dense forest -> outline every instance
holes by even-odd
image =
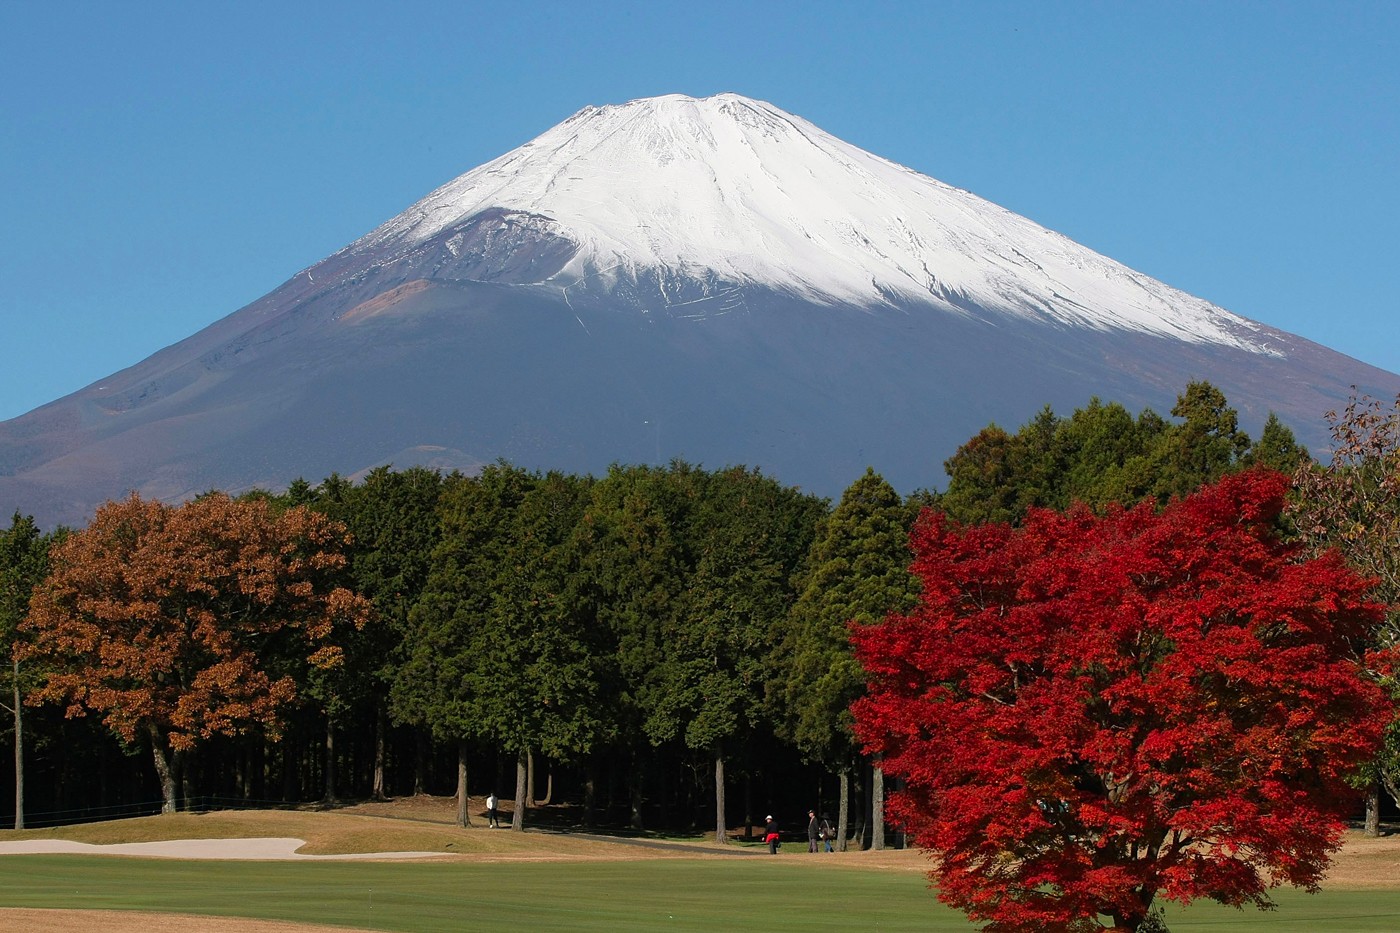
[[[1021,522],[1031,509],[1170,501],[1226,474],[1259,465],[1309,478],[1288,532],[1307,547],[1341,546],[1352,561],[1395,544],[1335,540],[1333,514],[1355,507],[1357,464],[1394,461],[1394,449],[1340,446],[1332,465],[1315,464],[1272,416],[1257,440],[1242,431],[1224,395],[1207,383],[1192,383],[1167,417],[1094,400],[1065,418],[1046,409],[1014,433],[989,424],[946,461],[947,489],[901,496],[871,468],[834,504],[741,465],[712,470],[677,461],[665,466],[615,466],[602,477],[533,472],[500,461],[473,476],[381,467],[358,479],[295,480],[283,493],[207,494],[177,507],[132,498],[104,505],[87,528],[42,531],[18,512],[0,536],[0,634],[13,651],[3,702],[16,766],[0,783],[5,824],[32,826],[182,808],[264,806],[427,793],[460,795],[464,823],[466,794],[514,796],[517,829],[535,804],[567,804],[582,825],[727,833],[776,813],[791,829],[810,806],[832,814],[844,841],[886,846],[880,762],[865,759],[852,734],[849,706],[865,689],[847,629],[909,607],[918,596],[906,542],[920,509],[938,509],[958,523]],[[1373,439],[1400,416],[1355,399],[1333,428]],[[1356,490],[1387,483],[1384,469]]]

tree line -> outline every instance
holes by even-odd
[[[207,494],[178,507],[131,499],[105,504],[86,529],[42,532],[18,513],[0,537],[0,634],[13,649],[6,706],[12,718],[16,826],[28,811],[76,814],[157,798],[165,809],[200,795],[247,802],[327,800],[455,790],[465,824],[468,794],[514,787],[516,828],[536,801],[568,801],[584,823],[693,829],[712,824],[717,836],[775,810],[836,809],[838,831],[883,847],[883,771],[855,737],[850,707],[866,690],[866,672],[850,650],[848,623],[869,624],[916,605],[921,583],[909,570],[908,536],[921,509],[934,509],[965,525],[1023,522],[1032,509],[1170,501],[1222,476],[1259,464],[1315,478],[1308,502],[1350,508],[1341,479],[1358,473],[1347,461],[1315,465],[1275,417],[1251,440],[1217,388],[1192,382],[1167,418],[1095,401],[1063,418],[1046,409],[1013,434],[989,424],[947,460],[948,488],[902,496],[871,468],[834,504],[746,467],[616,466],[600,477],[529,471],[501,461],[473,476],[381,467],[355,482],[334,475],[315,485],[299,478],[284,493]],[[1329,520],[1295,520],[1289,534],[1318,548],[1335,545]]]

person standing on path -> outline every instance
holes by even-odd
[[[809,844],[809,853],[819,853],[819,841],[821,834],[820,824],[815,810],[809,810],[809,821],[807,829],[807,833]]]
[[[499,804],[496,796],[493,791],[487,798],[486,803],[488,814],[488,824],[490,828],[499,828],[497,805]]]
[[[828,815],[822,813],[820,824],[820,836],[824,843],[826,853],[830,853],[834,852],[832,840],[835,836],[835,832]]]

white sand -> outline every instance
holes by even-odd
[[[114,855],[159,858],[233,860],[356,860],[410,859],[443,856],[442,852],[386,852],[328,855],[303,855],[296,851],[306,843],[302,839],[283,837],[274,838],[194,839],[103,845],[98,845],[67,840],[45,839],[0,842],[0,855],[17,854],[77,854]]]

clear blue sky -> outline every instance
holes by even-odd
[[[1392,371],[1400,371],[1400,303],[1396,300],[1400,239],[1400,3],[762,2],[331,2],[142,3],[0,0],[0,419],[10,418],[119,370],[250,302],[403,209],[435,187],[533,137],[582,107],[668,93],[702,96],[729,90],[772,102],[857,145],[992,200],[1157,278],[1254,319],[1297,333]]]

